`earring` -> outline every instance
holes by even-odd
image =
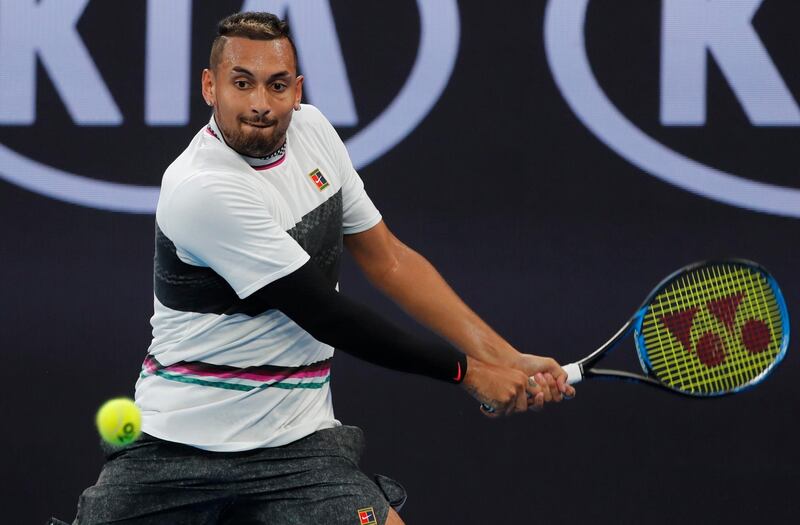
[[[301,109],[301,105],[299,104],[295,104],[294,109],[296,111],[300,111]]]
[[[206,99],[206,104],[209,106],[213,106],[213,103],[211,101],[207,100]]]

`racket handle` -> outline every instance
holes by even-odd
[[[562,367],[567,374],[567,384],[571,384],[570,385],[578,383],[583,380],[583,376],[582,371],[578,363],[571,363]],[[489,413],[494,413],[496,409],[484,403],[481,403],[481,408],[485,411]]]
[[[562,367],[567,374],[568,375],[567,384],[571,385],[580,382],[583,378],[583,374],[580,365],[577,363],[570,363]]]

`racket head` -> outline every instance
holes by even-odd
[[[742,391],[763,381],[782,360],[788,348],[790,329],[787,307],[777,282],[762,266],[748,260],[733,259],[695,263],[683,268],[663,280],[650,294],[634,317],[634,337],[641,365],[647,375],[654,378],[667,388],[681,394],[702,397],[726,395]]]

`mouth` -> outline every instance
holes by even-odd
[[[275,122],[274,121],[266,122],[256,121],[258,122],[244,121],[243,122],[243,123],[251,127],[257,128],[259,129],[263,129],[274,126]]]

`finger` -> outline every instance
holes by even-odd
[[[516,399],[515,408],[514,412],[523,412],[527,411],[528,405],[529,394],[525,386],[526,385],[521,385],[518,391]]]
[[[545,377],[542,373],[538,373],[534,376],[536,381],[542,388],[542,392],[544,395],[544,402],[548,403],[552,401],[552,395],[551,391],[548,387],[547,379]]]
[[[538,412],[542,410],[544,406],[544,395],[541,391],[537,394],[533,396],[529,405],[529,410],[536,412]]]
[[[527,387],[527,403],[529,410],[534,403],[535,403],[536,397],[542,393],[542,389],[536,383],[533,377],[530,377]]]
[[[567,385],[567,389],[565,393],[565,398],[570,399],[574,398],[576,394],[576,391],[574,387],[570,385]]]
[[[505,405],[504,415],[508,416],[511,415],[519,410],[518,408],[520,404],[520,398],[521,396],[525,397],[525,405],[527,408],[527,399],[526,392],[522,384],[515,384],[513,393],[509,392],[509,396],[508,400]]]
[[[558,388],[554,376],[548,372],[544,374],[546,382],[546,388],[549,390],[552,402],[560,402],[562,399],[562,395]]]
[[[550,390],[553,401],[557,403],[562,401],[563,397],[561,392],[558,387],[555,378],[549,372],[544,376],[547,380],[547,385]]]
[[[514,413],[516,409],[516,405],[517,401],[516,397],[514,397],[510,399],[504,404],[503,416],[509,416]]]
[[[528,406],[530,406],[534,401],[536,395],[542,392],[541,388],[536,382],[534,377],[530,376],[527,383],[526,387],[528,394]]]
[[[567,392],[567,374],[562,371],[556,378],[557,383],[559,391],[563,394]]]

